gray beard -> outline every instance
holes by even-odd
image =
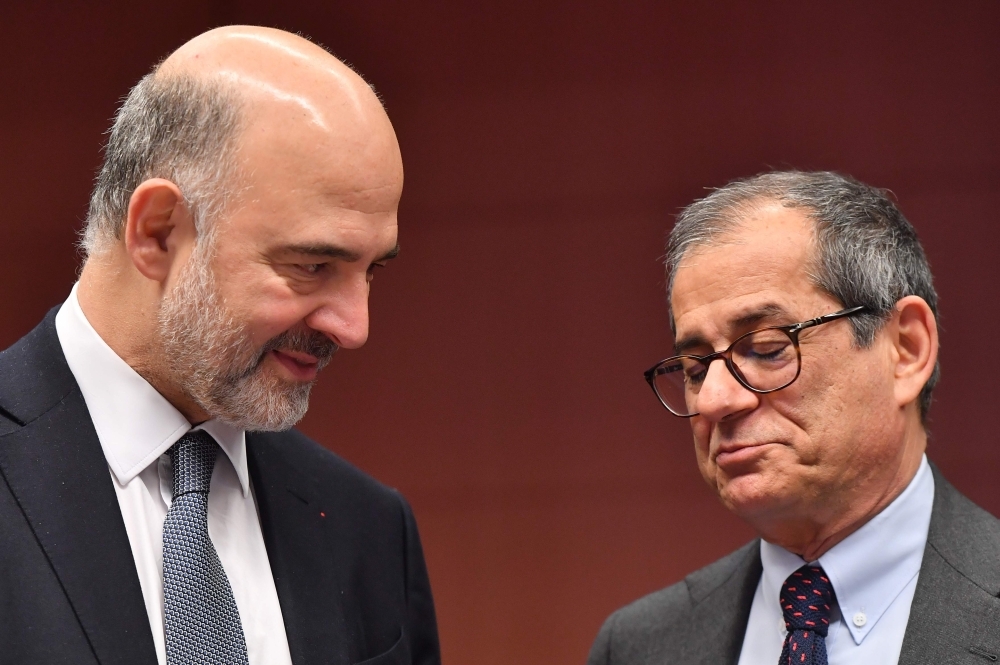
[[[246,327],[238,323],[228,310],[218,293],[210,264],[211,238],[200,243],[181,272],[175,286],[165,295],[158,314],[158,329],[165,360],[183,392],[211,417],[237,428],[252,431],[279,431],[289,429],[302,419],[307,411],[313,382],[304,383],[286,381],[264,370],[263,363],[270,350],[281,349],[305,352],[318,358],[320,370],[329,362],[338,346],[318,332],[287,331],[271,339],[262,347],[255,346]]]

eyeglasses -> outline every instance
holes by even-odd
[[[769,327],[752,331],[739,337],[726,350],[702,356],[680,355],[662,360],[644,373],[645,378],[662,404],[674,415],[687,418],[698,415],[695,405],[711,363],[721,358],[732,375],[745,389],[758,394],[767,394],[786,388],[797,379],[801,370],[801,356],[798,336],[802,330],[824,324],[838,319],[863,313],[868,309],[864,306],[857,306],[792,325]]]

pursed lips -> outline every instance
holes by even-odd
[[[778,442],[771,441],[749,443],[741,442],[727,442],[720,445],[712,454],[712,459],[716,465],[723,466],[734,463],[740,463],[748,461],[760,453],[762,449],[770,445],[779,445]]]

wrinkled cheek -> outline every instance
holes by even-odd
[[[707,483],[712,487],[716,487],[718,469],[710,458],[710,428],[702,424],[692,423],[693,427],[695,455],[699,470]]]

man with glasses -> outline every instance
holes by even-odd
[[[1000,658],[1000,522],[957,492],[926,459],[926,417],[938,375],[937,300],[926,258],[913,228],[883,191],[833,173],[773,172],[731,183],[683,210],[670,236],[666,259],[675,355],[654,365],[644,374],[661,404],[675,416],[690,419],[699,469],[726,507],[755,528],[761,538],[679,582],[617,611],[605,622],[592,649],[589,665],[704,664],[774,665],[982,663]]]

